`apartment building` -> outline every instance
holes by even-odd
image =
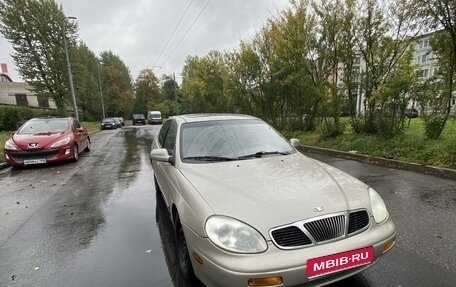
[[[6,64],[1,63],[0,82],[0,105],[9,105],[29,107],[34,108],[51,109],[55,109],[57,108],[54,101],[45,97],[38,96],[33,93],[30,86],[24,82],[13,82],[8,74],[8,70]]]

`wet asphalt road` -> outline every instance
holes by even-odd
[[[173,246],[172,227],[160,199],[156,199],[151,166],[148,157],[151,141],[158,132],[159,126],[149,126],[126,127],[113,131],[102,131],[92,135],[92,151],[83,155],[79,162],[51,166],[20,169],[6,169],[0,171],[0,286],[175,286],[196,287],[202,284],[185,282],[177,274]],[[358,275],[330,286],[372,286],[456,286],[456,181],[405,171],[367,165],[356,162],[318,155],[309,155],[339,168],[361,179],[373,187],[382,195],[396,224],[398,232],[397,243],[391,252],[372,268]]]

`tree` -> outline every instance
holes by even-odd
[[[179,110],[179,103],[182,97],[181,89],[178,83],[175,81],[174,76],[170,75],[164,75],[162,79],[161,94],[161,99],[160,110],[164,116],[174,115],[178,114]]]
[[[439,78],[439,81],[433,81],[433,85],[441,83],[439,88],[432,101],[432,105],[433,113],[426,117],[426,133],[428,137],[437,139],[441,134],[451,111],[451,103],[453,96],[453,92],[455,88],[456,68],[456,2],[452,0],[417,0],[420,8],[420,16],[425,19],[424,23],[435,29],[443,29],[439,31],[431,41],[434,52],[438,60],[439,68],[437,77]]]
[[[22,77],[31,85],[33,92],[40,96],[53,99],[61,113],[64,113],[70,98],[68,88],[68,78],[65,67],[64,55],[62,47],[62,33],[68,38],[68,45],[71,49],[75,44],[77,26],[66,18],[61,7],[53,0],[1,0],[0,5],[0,31],[12,45],[14,50],[12,57]]]
[[[147,114],[147,111],[152,110],[157,110],[157,107],[160,103],[160,92],[159,83],[157,78],[151,69],[144,69],[140,71],[140,72],[136,80],[135,85],[135,97],[133,111],[134,113],[138,113]]]
[[[72,69],[74,76],[74,83],[77,99],[78,108],[82,110],[80,117],[84,120],[99,120],[103,118],[101,102],[101,97],[99,90],[98,70],[99,60],[96,56],[87,46],[84,42],[79,42],[78,44],[72,52],[73,57],[78,60],[72,65]]]
[[[378,119],[382,119],[383,115],[377,111],[382,104],[379,99],[382,88],[391,79],[391,75],[397,71],[397,67],[400,60],[409,49],[416,33],[414,6],[412,0],[398,0],[391,2],[385,11],[377,0],[363,0],[361,3],[360,11],[364,11],[358,15],[356,23],[357,46],[361,57],[365,65],[360,74],[361,79],[360,83],[361,91],[364,95],[364,110],[365,110],[363,131],[371,133],[377,133],[378,129]],[[394,114],[399,111],[389,111]]]
[[[192,57],[187,57],[183,70],[182,95],[182,109],[186,112],[233,112],[233,107],[230,101],[229,95],[226,90],[226,86],[228,77],[228,69],[224,60],[223,54],[217,51],[211,51],[208,55],[201,57],[196,56]]]
[[[120,116],[127,117],[131,114],[133,107],[134,99],[132,85],[132,81],[128,67],[125,64],[119,57],[110,51],[101,52],[101,63],[102,61],[101,72],[103,81],[102,83],[105,105],[106,114],[110,116]]]

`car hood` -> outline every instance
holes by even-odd
[[[13,140],[16,146],[23,150],[39,150],[47,148],[52,144],[60,139],[72,134],[68,132],[58,132],[60,133],[34,134],[28,134],[24,135],[16,134],[13,136]],[[39,144],[34,148],[30,148],[28,144]]]
[[[339,170],[298,153],[290,155],[259,158],[248,160],[217,163],[199,164],[182,164],[181,173],[189,180],[211,208],[215,214],[230,216],[252,225],[266,236],[270,228],[287,224],[301,220],[337,212],[362,208],[371,208],[366,185],[355,178]],[[323,207],[323,211],[313,211],[317,207]]]

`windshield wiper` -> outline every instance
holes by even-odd
[[[190,160],[207,161],[232,161],[237,159],[238,158],[234,158],[219,156],[192,156],[188,157],[184,157],[183,160]]]
[[[267,152],[265,151],[260,151],[258,152],[238,157],[238,159],[258,158],[259,158],[265,155],[272,155],[276,154],[283,155],[288,155],[291,153],[289,152],[271,151]]]

